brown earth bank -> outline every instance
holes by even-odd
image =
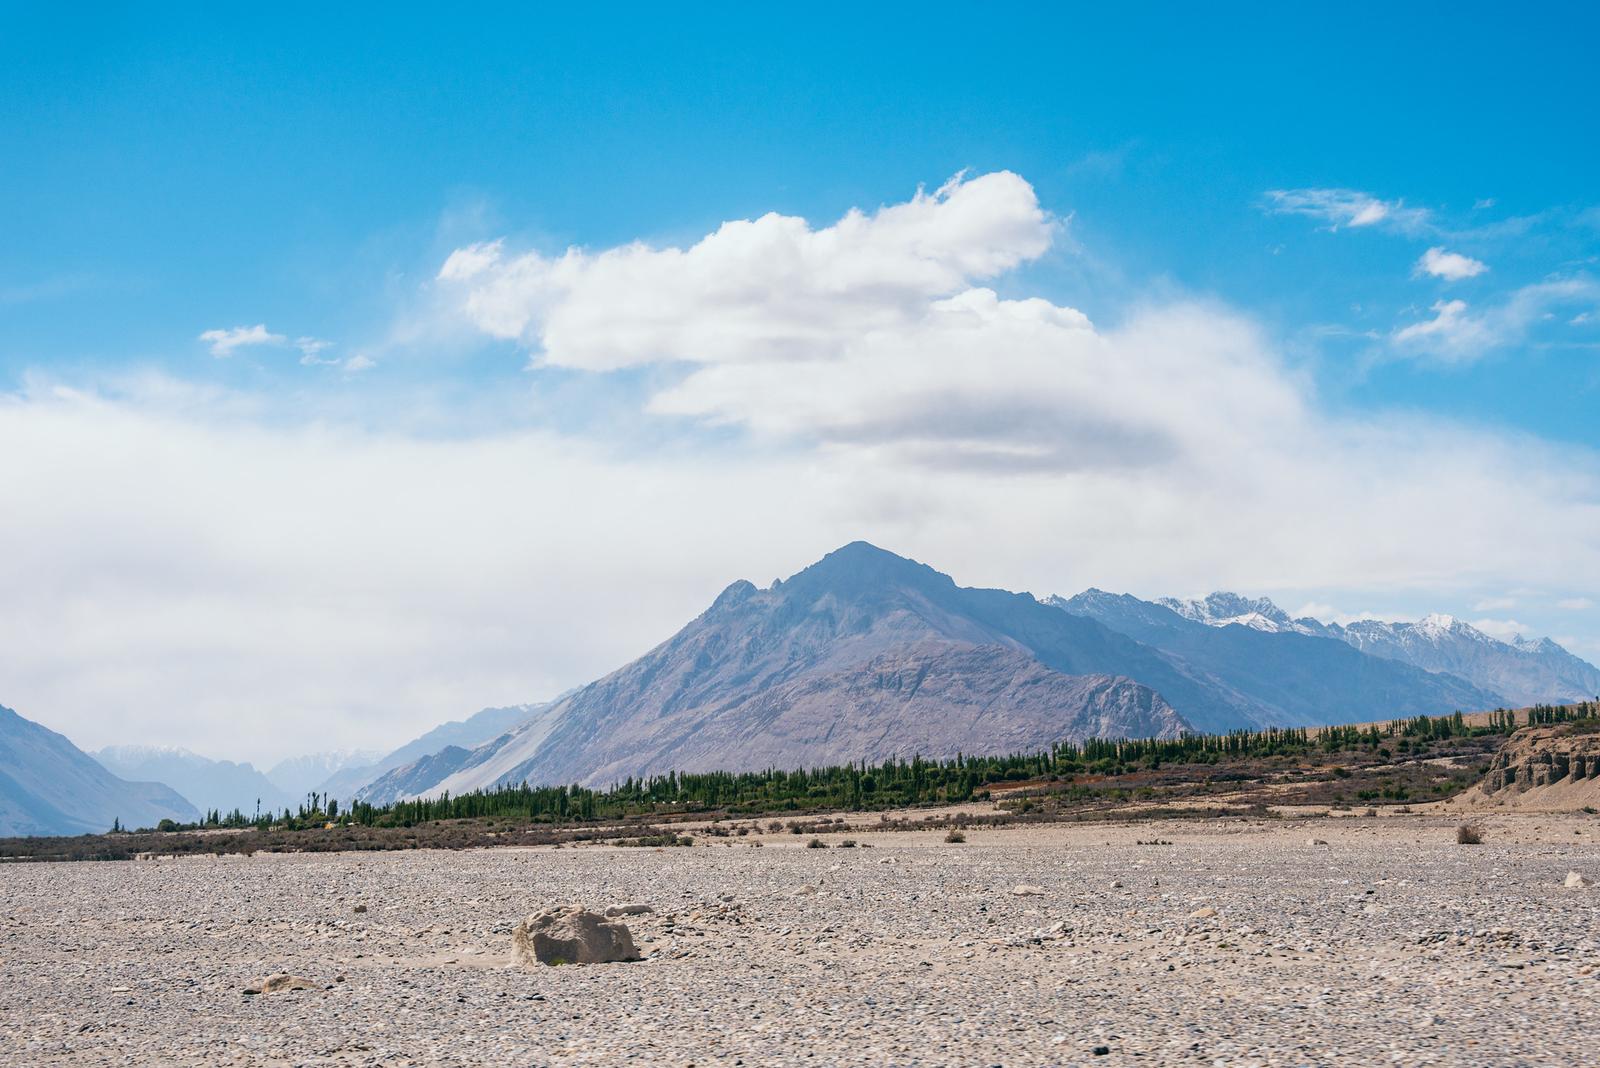
[[[1569,871],[1600,877],[1600,823],[1586,815],[1482,814],[1480,846],[1456,844],[1457,817],[1432,808],[1377,818],[1177,820],[968,828],[959,844],[942,830],[881,832],[864,816],[825,836],[767,833],[698,838],[692,848],[621,848],[598,844],[483,850],[180,857],[142,863],[0,866],[0,1062],[22,1065],[912,1064],[1537,1065],[1590,1063],[1600,1032],[1600,891],[1567,884]],[[513,962],[512,927],[527,914],[570,903],[599,910],[628,902],[655,910],[625,917],[643,961],[554,968]]]

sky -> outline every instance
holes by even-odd
[[[264,764],[304,751],[388,747],[484,706],[541,700],[613,669],[667,637],[737,578],[766,584],[859,537],[934,565],[963,583],[1068,595],[1091,585],[1151,597],[1232,589],[1330,619],[1455,614],[1496,635],[1550,635],[1592,661],[1600,657],[1600,79],[1590,53],[1600,15],[1576,3],[1489,14],[1473,5],[1224,6],[1200,15],[1172,5],[810,5],[803,11],[709,4],[688,11],[406,8],[12,7],[0,48],[0,672],[0,701],[88,746],[148,742]]]

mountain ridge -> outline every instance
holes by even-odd
[[[200,818],[196,808],[168,786],[151,782],[129,782],[119,778],[61,734],[0,705],[0,836],[49,835],[103,833],[117,821],[130,828],[156,825],[163,819],[189,823]]]

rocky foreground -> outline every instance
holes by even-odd
[[[1456,845],[1456,819],[1421,814],[1254,822],[1075,825],[969,831],[966,843],[946,844],[942,832],[850,832],[859,847],[816,849],[792,834],[697,840],[693,849],[587,848],[204,858],[116,864],[19,864],[0,867],[0,1062],[10,1065],[859,1064],[1549,1065],[1594,1063],[1600,1049],[1600,888],[1567,885],[1569,872],[1600,878],[1600,822],[1589,816],[1488,816],[1482,846]],[[623,916],[643,961],[550,967],[513,958],[511,931],[528,913],[561,904],[648,904],[654,911]]]

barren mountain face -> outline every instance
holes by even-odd
[[[1041,605],[1026,595],[961,588],[933,569],[857,542],[765,591],[743,580],[728,587],[705,613],[652,652],[574,694],[518,730],[478,749],[462,768],[436,784],[453,792],[507,781],[602,783],[666,770],[733,770],[804,766],[900,756],[1008,752],[1090,737],[1174,735],[1189,725],[1148,678],[1158,677],[1186,695],[1205,688],[1155,652],[1095,624]],[[371,786],[365,796],[374,800],[425,791],[414,772],[399,769]]]

